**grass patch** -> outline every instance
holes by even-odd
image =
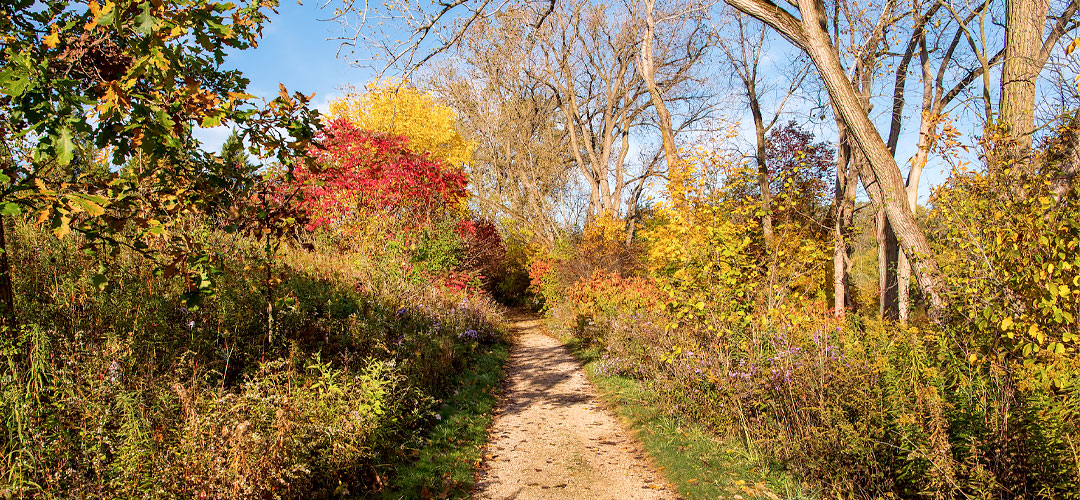
[[[677,488],[680,495],[688,499],[795,499],[812,498],[816,496],[787,471],[757,455],[738,438],[717,436],[704,427],[671,414],[665,403],[661,401],[645,382],[626,377],[601,375],[595,371],[600,352],[594,348],[585,348],[575,339],[570,339],[566,344],[584,363],[589,378],[598,388],[602,397],[642,444],[664,477]]]
[[[454,386],[458,389],[445,399],[438,411],[440,419],[423,441],[423,447],[412,452],[412,460],[395,465],[395,471],[386,490],[379,496],[384,499],[441,498],[468,498],[475,483],[475,470],[479,463],[497,400],[498,387],[505,374],[504,366],[509,356],[509,345],[497,344],[479,352],[471,367],[463,372]]]

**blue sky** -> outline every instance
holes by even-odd
[[[279,6],[277,15],[272,15],[270,23],[264,26],[263,37],[257,48],[228,54],[225,65],[229,68],[240,70],[250,81],[248,92],[261,98],[275,96],[278,92],[278,83],[284,84],[289,90],[316,94],[313,101],[316,107],[324,111],[329,100],[341,94],[341,86],[348,84],[362,85],[372,78],[373,72],[369,69],[351,65],[336,57],[339,42],[327,39],[340,35],[340,25],[334,21],[319,21],[330,13],[319,9],[315,0],[310,0],[301,5],[294,0],[286,0]],[[229,128],[220,128],[197,131],[196,136],[207,150],[217,151],[229,133]]]
[[[338,57],[339,42],[332,39],[342,32],[338,22],[319,20],[331,15],[330,11],[318,9],[319,0],[309,0],[301,5],[295,0],[285,0],[265,28],[258,48],[230,53],[226,60],[226,67],[240,70],[250,81],[249,92],[259,97],[272,97],[278,93],[278,82],[282,83],[291,91],[300,91],[306,94],[315,93],[314,106],[325,111],[329,101],[342,94],[342,87],[349,84],[360,86],[372,79],[374,72],[369,68],[353,65]],[[934,158],[926,168],[920,191],[920,202],[925,202],[932,186],[941,183],[948,175],[948,166]],[[229,133],[229,128],[197,130],[196,136],[207,150],[217,151]],[[915,132],[906,129],[901,141],[898,160],[903,163],[914,150]],[[835,141],[835,130],[826,125],[822,127],[813,127],[821,139]],[[779,54],[788,54],[791,49],[783,40],[772,40]],[[749,116],[743,117],[742,123],[749,123]],[[906,173],[906,165],[902,164],[901,170]]]

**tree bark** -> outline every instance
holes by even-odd
[[[5,222],[6,217],[0,216],[0,326],[4,327],[9,331],[8,335],[12,335],[11,332],[17,328],[16,315],[15,307],[13,297],[13,290],[9,257],[9,245],[7,244]]]
[[[769,0],[725,0],[736,8],[761,20],[780,32],[809,55],[823,81],[835,108],[847,126],[866,157],[875,180],[880,187],[882,204],[900,245],[907,255],[921,287],[929,299],[932,318],[939,319],[945,304],[943,279],[925,236],[907,205],[906,189],[898,166],[859,100],[858,95],[845,73],[836,50],[826,30],[826,16],[823,3],[813,0],[801,0],[797,2],[801,19],[797,19]]]
[[[836,167],[836,179],[834,197],[833,241],[834,245],[833,264],[833,273],[834,315],[839,316],[847,310],[854,310],[858,308],[850,277],[854,247],[850,241],[854,210],[855,195],[859,176],[853,162],[851,145],[840,122],[840,135],[838,141],[838,151]]]
[[[899,297],[898,293],[899,281],[896,265],[899,256],[897,236],[888,220],[885,207],[880,206],[877,214],[878,262],[879,284],[879,314],[882,319],[893,320],[899,320]]]
[[[769,172],[766,153],[765,127],[754,80],[750,79],[745,82],[755,127],[756,149],[757,177],[762,215],[761,221],[764,243],[766,247],[765,256],[767,269],[767,304],[770,309],[775,306],[778,289],[777,276],[777,264],[775,256],[776,247],[773,226],[771,202],[772,198]]]
[[[1007,0],[1006,5],[1005,55],[1002,71],[999,116],[998,123],[1005,133],[1005,161],[1022,161],[1030,154],[1034,124],[1034,111],[1036,82],[1043,65],[1038,59],[1043,42],[1043,30],[1049,10],[1049,0]]]
[[[664,101],[660,90],[656,82],[653,44],[655,39],[655,0],[645,0],[646,21],[644,38],[641,45],[638,68],[648,90],[652,105],[658,116],[658,125],[661,131],[662,143],[666,162],[669,167],[678,161],[678,155],[670,113]]]

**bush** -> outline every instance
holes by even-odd
[[[716,432],[740,438],[752,452],[819,484],[827,496],[870,498],[1077,498],[1080,484],[1080,387],[1075,376],[1080,370],[1080,185],[1057,182],[1066,176],[1053,161],[1043,161],[1043,172],[1020,175],[1005,167],[990,173],[956,173],[934,193],[928,219],[929,237],[939,257],[951,297],[944,324],[899,326],[856,311],[838,318],[828,308],[824,286],[829,265],[823,233],[778,221],[774,247],[765,250],[757,206],[736,172],[732,183],[711,192],[702,185],[692,164],[675,170],[669,190],[670,202],[653,211],[642,232],[646,269],[638,275],[596,272],[558,288],[553,264],[538,260],[533,267],[534,287],[561,302],[548,311],[565,334],[600,348],[598,372],[629,375],[644,381],[673,415],[704,423]],[[777,287],[768,287],[768,258],[776,258]]]
[[[410,281],[407,274],[388,271],[409,266],[405,256],[366,257],[338,250],[315,237],[313,249],[285,246],[279,255],[267,260],[258,241],[213,229],[194,219],[192,234],[221,250],[215,295],[205,298],[197,309],[186,306],[183,272],[171,277],[150,272],[151,266],[133,251],[86,254],[76,236],[59,241],[31,222],[16,221],[11,239],[16,305],[22,327],[0,339],[0,419],[7,423],[0,437],[0,496],[26,498],[323,498],[362,494],[380,489],[396,471],[385,464],[407,462],[409,449],[422,447],[424,432],[434,424],[438,401],[453,391],[456,374],[466,368],[479,353],[505,340],[494,303],[483,296]],[[109,283],[94,280],[95,270],[104,263]],[[276,307],[268,313],[268,285]],[[272,316],[276,334],[268,335]]]

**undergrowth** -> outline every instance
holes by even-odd
[[[505,329],[499,308],[484,295],[411,275],[408,261],[345,252],[313,237],[305,247],[285,245],[271,260],[260,254],[258,242],[193,223],[191,235],[220,250],[215,291],[196,308],[185,300],[185,280],[154,272],[141,256],[124,250],[88,254],[78,237],[57,240],[30,221],[15,221],[11,254],[19,328],[0,337],[0,498],[356,498],[396,490],[409,497],[450,484],[453,491],[466,490],[493,400],[489,393],[505,355]],[[103,261],[107,264],[107,283],[94,278]]]
[[[475,482],[475,472],[479,464],[497,401],[497,390],[504,375],[504,366],[509,356],[507,344],[498,344],[489,347],[478,355],[474,363],[452,385],[456,388],[436,410],[437,422],[420,444],[420,448],[411,450],[405,461],[396,465],[397,473],[381,497],[385,499],[436,498],[468,498]]]
[[[604,374],[601,350],[585,346],[576,338],[569,338],[566,343],[583,362],[589,378],[599,388],[601,396],[640,441],[664,477],[674,485],[681,496],[690,499],[792,499],[817,498],[816,492],[806,484],[798,481],[795,475],[754,448],[753,442],[746,442],[736,437],[718,435],[706,426],[687,418],[669,405],[648,382],[621,375]]]

